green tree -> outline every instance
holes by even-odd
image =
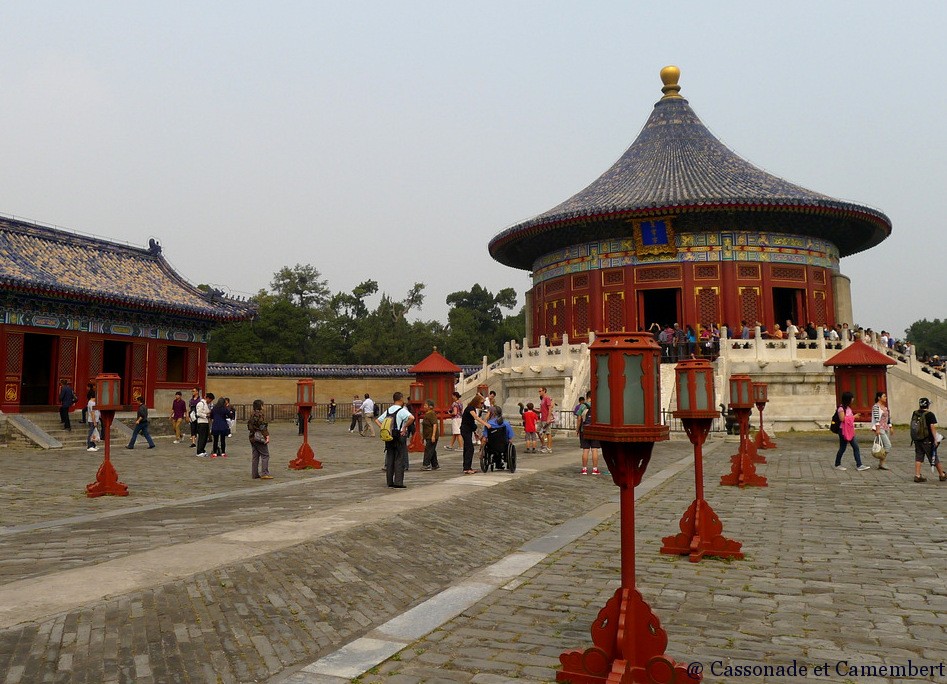
[[[915,347],[916,357],[921,358],[931,355],[947,356],[947,320],[934,319],[933,322],[923,319],[912,324],[906,331],[906,337]]]
[[[445,353],[457,363],[472,364],[479,363],[484,355],[494,359],[502,353],[503,343],[510,339],[521,339],[525,333],[525,313],[504,317],[503,309],[513,309],[516,304],[516,294],[513,288],[502,289],[495,295],[479,284],[474,284],[470,290],[450,293],[445,300],[451,307],[448,316],[448,336]]]

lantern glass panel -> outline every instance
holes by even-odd
[[[678,410],[687,411],[691,410],[690,401],[690,395],[688,377],[688,372],[677,373],[677,386]]]
[[[695,375],[696,392],[694,409],[700,411],[706,411],[710,409],[708,405],[708,392],[707,383],[708,373],[697,371]]]
[[[624,409],[624,425],[644,425],[645,399],[643,395],[642,380],[643,375],[641,355],[624,354],[624,378],[625,382],[623,395]]]
[[[602,424],[609,424],[611,421],[611,411],[609,381],[609,354],[596,354],[596,384],[595,399],[593,403],[593,410],[595,413],[595,422]]]

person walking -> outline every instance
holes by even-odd
[[[840,422],[839,437],[839,447],[835,461],[836,470],[844,471],[848,469],[841,465],[842,456],[847,446],[851,445],[858,472],[870,469],[870,466],[863,464],[860,457],[860,452],[855,433],[855,421],[858,414],[854,413],[850,407],[854,396],[851,392],[844,392],[841,397],[841,404],[837,410]]]
[[[170,418],[175,434],[174,444],[178,444],[183,440],[181,426],[184,421],[187,410],[187,406],[182,397],[182,392],[176,391],[174,399],[172,403]]]
[[[130,443],[125,447],[128,449],[134,449],[137,438],[139,434],[143,435],[148,444],[148,449],[154,449],[155,445],[149,432],[148,410],[141,395],[136,398],[139,404]]]
[[[268,427],[263,410],[263,403],[262,399],[255,399],[252,405],[252,411],[247,423],[252,454],[251,469],[251,479],[273,479],[268,470],[269,456],[269,436]]]
[[[452,396],[453,400],[450,408],[451,414],[451,424],[452,436],[451,443],[445,448],[448,450],[454,450],[458,447],[454,446],[458,444],[462,450],[463,444],[460,432],[461,428],[462,416],[464,407],[461,401],[461,396],[459,392],[453,391]]]
[[[87,443],[87,451],[92,452],[97,451],[97,442],[99,438],[98,424],[100,417],[100,413],[96,408],[96,394],[95,389],[92,389],[85,408],[85,412],[88,424]]]
[[[375,432],[373,427],[375,415],[375,403],[370,397],[369,393],[365,393],[364,400],[361,405],[361,411],[363,418],[363,427],[361,432],[364,437],[365,432],[369,432],[371,437],[375,437]]]
[[[385,419],[392,417],[391,441],[385,442],[385,462],[386,480],[388,488],[407,488],[403,483],[407,454],[408,427],[416,419],[405,406],[403,392],[394,392],[392,399],[393,404],[380,417],[375,419],[380,429]]]
[[[921,468],[926,457],[932,465],[937,470],[940,481],[947,481],[947,476],[937,454],[937,446],[940,440],[940,436],[937,431],[937,418],[930,409],[930,400],[922,397],[919,401],[919,409],[912,414],[911,423],[911,435],[915,450],[915,471],[914,482],[925,482],[926,478],[921,475]]]
[[[188,402],[188,419],[190,423],[190,430],[191,448],[196,448],[197,444],[197,436],[198,436],[196,407],[202,398],[200,389],[196,387],[192,389],[192,396]]]
[[[427,406],[427,410],[422,419],[422,435],[425,445],[424,455],[422,465],[422,470],[426,471],[439,470],[439,465],[436,451],[439,435],[439,421],[434,409],[435,403],[431,398],[426,401]]]
[[[88,404],[88,400],[96,396],[95,383],[93,382],[87,382],[87,390],[85,398]],[[81,422],[85,423],[89,422],[87,418],[87,404],[83,405],[81,417]]]
[[[61,387],[59,395],[60,407],[59,411],[61,422],[66,430],[71,432],[72,428],[69,414],[72,406],[76,403],[77,398],[69,380],[63,379],[61,382]]]
[[[327,409],[327,416],[326,423],[334,423],[336,419],[337,406],[334,398],[330,398]]]
[[[206,446],[208,441],[210,426],[211,406],[215,398],[214,393],[207,393],[206,397],[201,398],[197,403],[195,409],[197,428],[197,457],[207,457]]]
[[[349,433],[354,433],[357,426],[359,434],[361,434],[363,429],[363,417],[361,413],[361,407],[363,400],[357,395],[353,395],[352,408],[352,414]]]
[[[872,429],[875,435],[875,441],[880,442],[881,449],[878,466],[879,470],[889,470],[885,464],[886,459],[890,452],[892,445],[889,436],[893,431],[893,427],[890,421],[890,413],[887,403],[887,396],[885,392],[876,392],[875,403],[872,408]],[[873,446],[873,454],[876,453]]]
[[[473,440],[473,435],[477,428],[478,423],[484,427],[489,427],[488,423],[482,419],[479,415],[484,399],[480,394],[476,394],[464,410],[461,422],[460,432],[463,443],[463,473],[469,475],[476,474],[477,471],[472,468],[474,451]]]
[[[221,457],[226,458],[226,438],[230,431],[230,427],[228,423],[229,411],[225,398],[221,397],[213,406],[210,413],[210,428],[213,439],[213,446],[211,454],[211,458]]]

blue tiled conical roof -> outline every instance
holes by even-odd
[[[700,230],[701,220],[695,215],[725,212],[731,216],[729,223],[765,230],[791,232],[831,240],[844,257],[876,245],[890,234],[891,222],[881,211],[829,197],[789,182],[760,169],[731,151],[706,128],[687,102],[677,94],[677,86],[657,104],[638,137],[613,166],[582,191],[548,211],[499,233],[489,244],[490,254],[503,264],[529,270],[537,257],[570,244],[630,234],[626,218],[670,213],[679,217],[674,226],[680,232]],[[755,214],[733,220],[733,214]]]

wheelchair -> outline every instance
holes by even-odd
[[[485,473],[489,470],[505,470],[511,473],[515,473],[517,461],[515,444],[508,439],[505,426],[497,428],[487,428],[487,439],[482,441],[480,460],[481,471]]]

